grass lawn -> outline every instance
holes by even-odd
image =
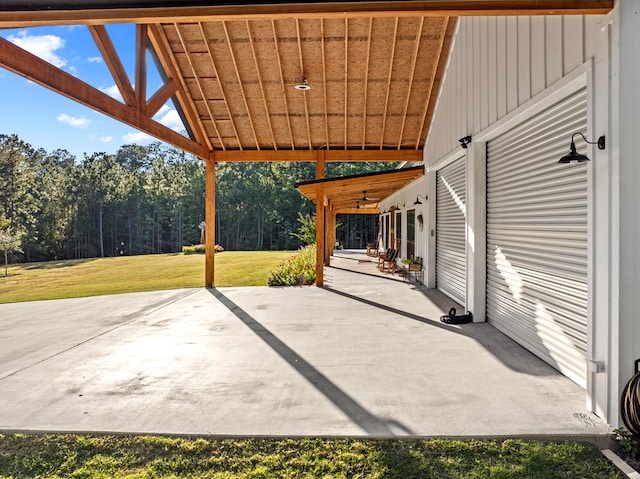
[[[89,296],[204,286],[205,258],[202,254],[184,254],[181,253],[92,259],[70,260],[13,265],[8,268],[9,276],[5,277],[3,267],[0,278],[0,303]],[[278,265],[281,260],[291,256],[293,252],[271,251],[226,251],[215,255],[215,285],[219,287],[230,286],[266,286],[268,273]]]
[[[65,477],[92,478],[332,478],[447,479],[451,478],[536,479],[620,479],[624,477],[592,445],[579,443],[550,443],[512,439],[501,441],[458,440],[282,439],[237,439],[231,440],[154,437],[50,435],[19,435],[0,435],[0,478],[60,478]]]

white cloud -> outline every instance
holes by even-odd
[[[119,101],[123,101],[123,98],[117,86],[118,85],[113,85],[109,87],[99,87],[99,90],[113,98]]]
[[[30,35],[25,29],[16,35],[9,36],[8,40],[14,44],[59,68],[64,68],[68,62],[55,53],[55,52],[65,46],[65,40],[60,37],[51,34],[45,35]]]
[[[102,143],[109,143],[113,140],[113,136],[92,134],[90,135],[89,136],[89,140],[92,141],[96,141]]]
[[[151,141],[154,138],[145,133],[139,132],[134,132],[126,134],[122,137],[123,141],[128,144],[133,143],[143,143]]]
[[[155,116],[156,117],[163,115],[172,109],[172,108],[165,104],[159,109]]]
[[[164,114],[158,121],[163,125],[176,131],[184,130],[184,126],[182,121],[177,111],[175,110],[171,110]]]
[[[96,56],[94,57],[88,57],[87,60],[90,63],[102,63],[103,61],[102,57]]]
[[[64,123],[77,128],[87,128],[91,124],[91,120],[83,117],[73,117],[64,113],[60,113],[56,118],[57,122]]]

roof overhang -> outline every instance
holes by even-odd
[[[215,17],[220,20],[245,19],[260,17],[267,15],[271,17],[289,17],[314,16],[338,12],[341,16],[386,14],[393,12],[398,15],[473,16],[593,14],[607,14],[613,7],[614,0],[582,0],[578,1],[556,0],[437,0],[361,1],[299,0],[295,2],[278,0],[230,1],[212,2],[208,0],[3,0],[0,6],[0,26],[9,27],[97,22],[101,24],[131,22],[157,23],[164,21],[202,21],[209,17]]]
[[[324,161],[420,161],[440,89],[458,16],[607,14],[614,6],[614,0],[471,0],[337,1],[315,0],[283,1],[139,0],[1,0],[0,5],[0,29],[63,25],[87,25],[123,100],[115,100],[94,87],[0,37],[0,66],[201,158],[219,161],[317,161],[317,152],[325,151]],[[136,24],[134,73],[127,71],[107,32],[108,24]],[[170,99],[182,118],[187,136],[172,130],[153,117]],[[164,84],[154,92],[147,92],[147,53],[157,61]],[[313,88],[300,91],[296,87],[307,82]]]
[[[363,174],[347,176],[336,178],[327,178],[297,183],[295,186],[300,193],[317,204],[319,200],[336,213],[369,214],[379,214],[379,202],[384,200],[397,191],[424,175],[424,166],[413,167]]]

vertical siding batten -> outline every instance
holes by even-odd
[[[531,69],[535,67],[531,63],[531,46],[530,17],[517,17],[517,39],[518,60],[517,64],[518,68],[518,107],[531,98]]]
[[[496,17],[489,17],[487,21],[488,23],[488,43],[487,47],[488,55],[488,83],[487,87],[488,109],[488,122],[487,126],[497,121],[498,115],[497,96],[498,80],[497,57],[498,53],[497,48],[497,21]]]
[[[533,17],[531,20],[531,71],[531,95],[534,96],[544,90],[547,86],[545,82],[546,78],[545,45],[545,17]],[[534,41],[534,39],[542,39],[542,41]]]
[[[487,26],[488,21],[487,17],[482,17],[478,19],[482,26],[482,28],[479,34],[480,38],[479,45],[479,53],[481,70],[479,92],[481,100],[480,103],[480,128],[483,129],[489,126],[489,97],[487,93],[491,88],[489,84],[489,67],[488,42],[489,30]],[[481,92],[485,92],[485,94],[481,94]]]

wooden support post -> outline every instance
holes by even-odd
[[[214,287],[215,253],[215,160],[214,153],[212,151],[206,162],[206,172],[205,187],[206,191],[205,198],[205,287],[210,288]]]
[[[316,286],[322,287],[324,283],[324,278],[323,274],[324,270],[325,230],[325,216],[324,185],[320,182],[317,186],[316,207]],[[325,150],[320,150],[316,152],[316,179],[320,179],[324,178],[325,164]]]
[[[335,235],[335,218],[336,216],[332,208],[328,207],[326,209],[326,214],[325,249],[324,262],[325,266],[330,266],[330,258],[333,253],[335,244],[335,240],[333,239]]]

